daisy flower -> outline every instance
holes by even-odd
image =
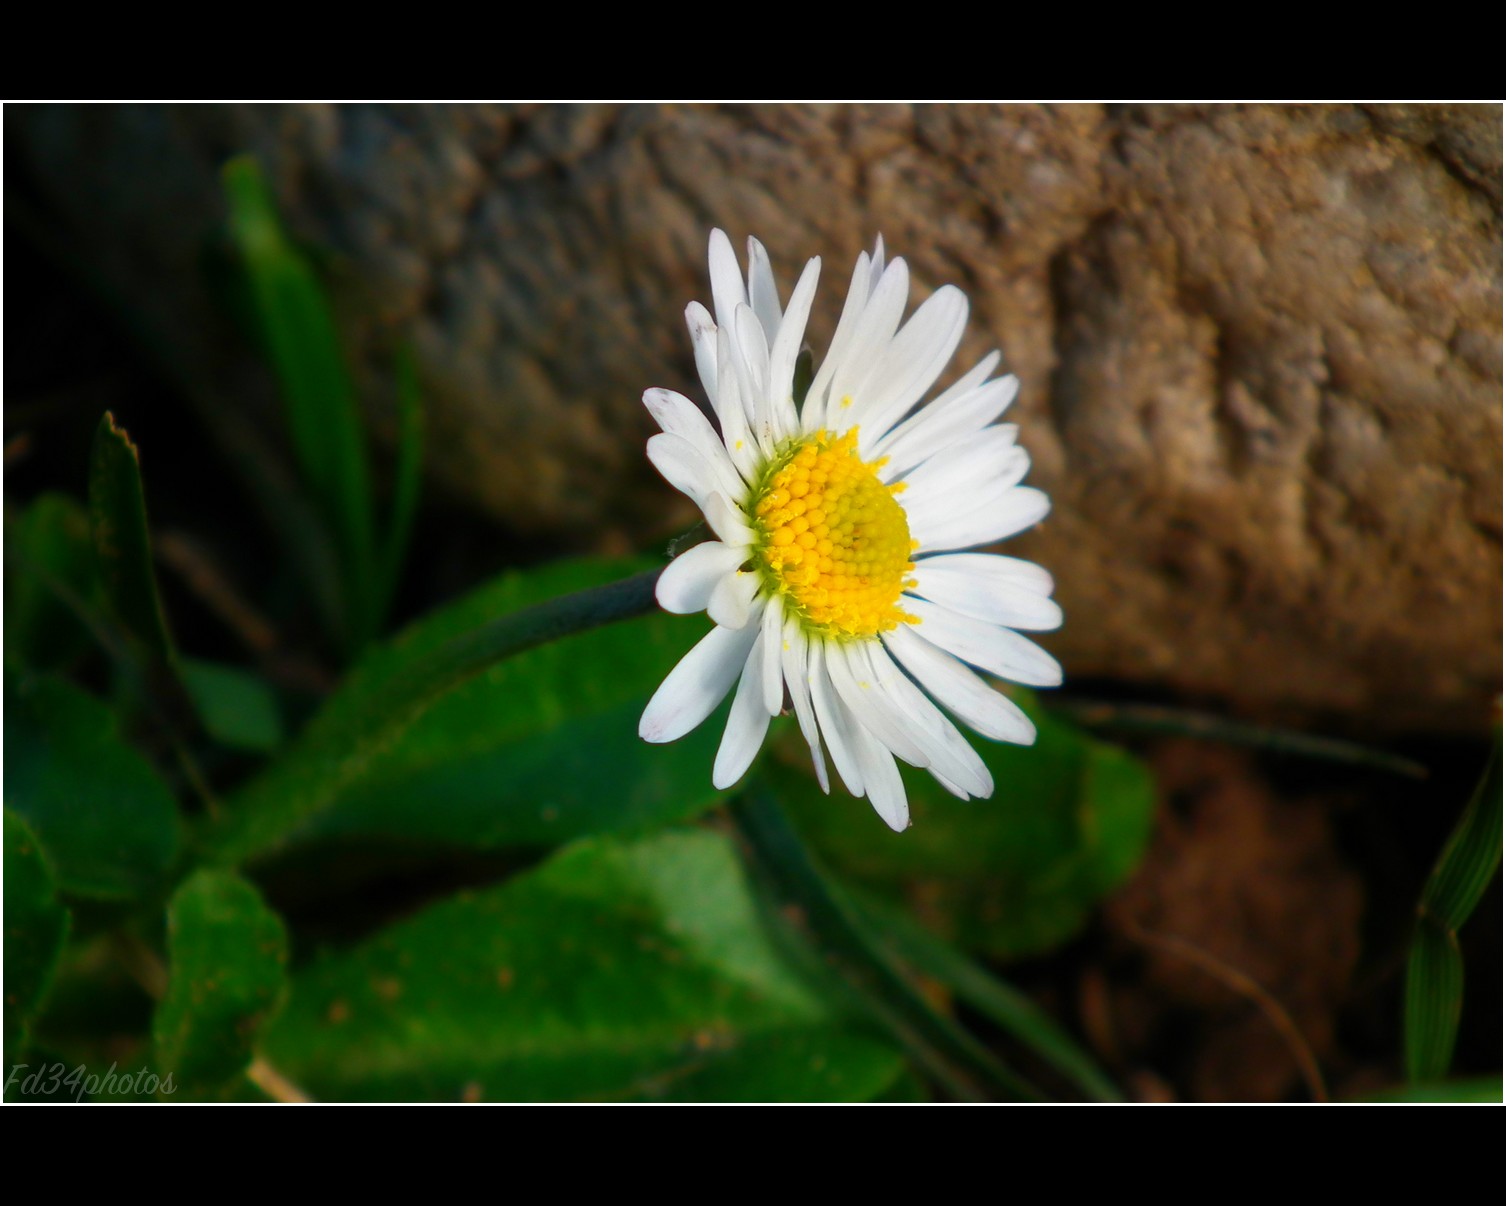
[[[942,286],[901,326],[910,280],[904,260],[885,261],[883,243],[859,256],[829,352],[797,406],[796,367],[821,265],[810,260],[783,310],[766,250],[750,238],[746,283],[728,237],[716,229],[708,248],[714,313],[693,302],[686,313],[698,371],[721,431],[686,397],[665,389],[648,389],[643,401],[663,431],[648,441],[648,456],[669,483],[695,501],[716,539],[692,547],[669,564],[656,585],[658,602],[673,614],[705,611],[716,626],[675,666],[646,707],[638,731],[650,743],[676,740],[702,723],[736,684],[736,693],[713,770],[714,785],[730,788],[750,767],[773,717],[792,707],[824,791],[830,791],[824,748],[844,785],[898,832],[909,824],[907,799],[895,758],[928,770],[945,789],[962,798],[991,796],[994,784],[986,766],[941,708],[990,739],[1031,744],[1036,730],[1024,713],[972,669],[1033,686],[1060,685],[1060,665],[1018,631],[1051,630],[1062,622],[1049,573],[1032,563],[996,554],[961,551],[1009,537],[1039,522],[1050,508],[1045,493],[1020,484],[1030,464],[1014,425],[997,422],[1018,391],[1014,376],[993,377],[1000,355],[994,351],[931,401],[922,401],[952,357],[965,330],[968,302],[956,287]]]

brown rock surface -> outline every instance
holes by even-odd
[[[1220,697],[1251,713],[1386,728],[1483,729],[1501,686],[1501,109],[1464,105],[1311,108],[1089,107],[370,107],[6,108],[15,174],[41,211],[135,307],[144,327],[228,381],[232,346],[198,271],[219,210],[215,166],[229,153],[251,149],[266,163],[296,231],[329,253],[352,343],[368,380],[379,381],[397,335],[416,339],[431,415],[434,477],[510,526],[580,546],[611,532],[640,545],[686,521],[686,505],[656,478],[641,452],[650,424],[637,399],[649,384],[698,391],[680,316],[689,298],[707,298],[703,247],[711,225],[763,239],[786,286],[807,256],[823,255],[826,285],[811,324],[817,350],[831,330],[852,257],[878,233],[913,265],[917,298],[946,281],[964,287],[974,308],[964,359],[999,345],[1023,384],[1017,412],[1054,516],[1015,547],[1056,572],[1068,623],[1049,643],[1075,675],[1110,675]]]

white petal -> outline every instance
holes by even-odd
[[[754,542],[754,533],[747,523],[743,513],[718,492],[712,492],[700,508],[708,524],[721,541],[731,546],[745,549]]]
[[[918,636],[971,664],[1005,679],[1031,686],[1052,687],[1062,684],[1062,670],[1055,658],[1028,639],[1011,630],[958,614],[935,604],[911,597],[904,606],[920,620],[913,628]]]
[[[924,559],[916,564],[914,593],[962,615],[991,623],[1029,631],[1051,631],[1061,626],[1062,614],[1059,606],[1031,585],[1009,580],[1007,575],[974,573],[964,569],[950,569]]]
[[[1043,492],[1032,487],[1016,486],[985,508],[970,510],[942,521],[924,535],[912,530],[912,537],[920,542],[919,553],[968,548],[1006,539],[1038,523],[1050,511],[1050,499]]]
[[[870,290],[868,285],[869,257],[865,251],[858,256],[839,321],[826,356],[815,374],[802,411],[802,432],[813,433],[826,425],[826,394],[836,369],[841,362],[866,305]]]
[[[735,358],[739,369],[738,378],[744,404],[752,432],[766,453],[772,450],[777,441],[773,420],[773,411],[769,401],[768,377],[769,365],[767,340],[756,316],[750,307],[743,305],[738,307],[734,317],[737,351]]]
[[[717,386],[718,382],[717,359],[716,325],[710,314],[700,302],[691,302],[684,313],[692,342],[697,371],[707,397],[711,401],[713,410],[719,412],[717,405]]]
[[[868,284],[868,291],[870,296],[877,287],[885,269],[885,248],[883,239],[881,234],[876,236],[875,247],[871,260]]]
[[[929,548],[958,529],[966,530],[977,516],[990,517],[1004,504],[1015,487],[1009,480],[973,481],[953,487],[945,479],[932,476],[904,490],[896,496],[905,511],[911,536],[921,549]]]
[[[933,416],[946,410],[958,399],[971,393],[982,385],[1000,362],[1001,354],[996,350],[988,354],[976,365],[914,415],[882,437],[875,449],[878,454],[886,453],[890,445],[922,423],[926,416]]]
[[[1033,723],[1013,701],[988,685],[963,663],[919,638],[906,624],[883,635],[884,645],[928,693],[955,715],[985,737],[1026,745],[1034,743],[1036,732]]]
[[[871,734],[854,724],[853,740],[867,795],[876,812],[895,832],[902,832],[909,824],[909,811],[903,782],[893,757],[887,748]]]
[[[812,641],[809,645],[807,679],[818,724],[838,774],[850,794],[856,797],[863,796],[863,780],[848,719],[833,686],[825,664],[827,653],[824,642]]]
[[[740,629],[748,623],[751,609],[758,590],[758,573],[737,569],[721,578],[716,584],[708,601],[706,610],[709,617],[718,624],[724,627]]]
[[[724,698],[746,661],[758,629],[751,625],[740,631],[716,626],[680,660],[650,700],[640,721],[639,736],[652,744],[676,740],[698,726]]]
[[[647,453],[650,460],[669,484],[689,497],[704,509],[707,498],[719,489],[721,484],[714,466],[690,442],[679,436],[661,433],[651,437],[647,444]]]
[[[908,491],[936,490],[950,493],[954,499],[986,487],[992,492],[999,492],[1019,483],[1028,473],[1030,459],[1027,451],[1015,444],[1015,433],[1002,427],[990,427],[940,452],[903,475]],[[888,473],[880,473],[886,482],[894,480]]]
[[[776,430],[781,439],[796,435],[800,429],[793,398],[793,377],[810,309],[819,279],[821,260],[816,258],[808,262],[790,298],[790,303],[773,340],[770,352],[769,385]]]
[[[665,389],[649,389],[643,396],[645,405],[664,432],[685,439],[710,463],[718,478],[719,488],[731,498],[740,500],[746,484],[728,457],[724,443],[702,411],[684,395]]]
[[[766,603],[763,618],[763,662],[760,668],[761,701],[768,715],[777,717],[783,709],[784,693],[781,652],[784,609],[780,595],[773,595]]]
[[[666,611],[676,614],[689,614],[705,610],[713,590],[720,579],[735,572],[746,558],[748,550],[733,548],[718,541],[707,541],[694,546],[678,556],[662,573],[656,585],[656,599]]]
[[[787,684],[800,729],[810,749],[816,775],[823,792],[829,794],[829,783],[826,762],[820,745],[820,734],[813,709],[807,669],[809,657],[809,642],[795,614],[787,614],[783,630],[782,655],[783,676]]]
[[[894,429],[889,439],[874,449],[877,454],[890,456],[894,472],[900,472],[918,464],[954,443],[968,439],[1002,415],[1018,393],[1018,380],[1012,376],[999,379],[945,404],[939,399],[926,406]]]
[[[856,387],[860,410],[855,420],[861,427],[860,449],[865,453],[928,391],[954,355],[967,323],[968,305],[964,294],[953,286],[944,286],[929,297],[896,335],[886,351]]]
[[[932,767],[929,771],[941,787],[957,798],[964,800],[968,800],[974,797],[966,789],[950,780]],[[985,799],[991,791],[983,794]]]
[[[917,565],[952,573],[958,573],[1001,585],[1030,591],[1039,595],[1048,596],[1054,592],[1054,581],[1051,574],[1043,567],[1033,562],[1000,554],[967,552],[940,554],[923,558]]]
[[[743,402],[740,380],[730,331],[720,328],[717,333],[717,362],[718,366],[717,411],[722,430],[722,438],[730,458],[742,477],[749,481],[753,480],[761,460],[760,450],[749,428],[746,409]]]
[[[896,259],[888,267],[864,310],[848,348],[834,374],[827,405],[827,423],[833,430],[845,431],[855,424],[850,415],[861,400],[856,388],[879,358],[887,351],[908,300],[908,269],[903,259]]]
[[[929,770],[955,795],[985,797],[992,794],[993,782],[987,767],[958,730],[923,693],[903,673],[878,641],[863,643],[861,650],[870,680],[876,685],[884,705],[895,713],[927,755]]]
[[[855,651],[858,642],[830,642],[826,648],[826,664],[837,693],[857,721],[889,749],[912,765],[923,768],[929,766],[931,760],[905,728],[899,717],[886,707],[869,675],[868,666]]]
[[[779,327],[781,315],[778,293],[767,251],[760,241],[750,236],[748,243],[748,294],[752,307],[762,326],[768,343],[772,343]]]
[[[730,788],[743,776],[762,745],[770,720],[769,714],[762,709],[759,698],[757,666],[761,659],[763,637],[761,633],[756,637],[744,664],[737,691],[714,763],[713,784],[719,790]]]
[[[743,280],[731,242],[723,230],[715,229],[710,234],[708,255],[716,322],[720,329],[729,329],[737,306],[747,301]]]

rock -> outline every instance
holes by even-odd
[[[711,225],[762,238],[787,289],[805,258],[820,253],[827,268],[811,328],[817,352],[832,328],[853,256],[878,233],[913,266],[916,300],[946,281],[967,291],[974,313],[958,365],[998,345],[1021,380],[1022,439],[1056,508],[1043,528],[1011,546],[1056,572],[1068,623],[1047,642],[1074,675],[1126,679],[1227,702],[1250,715],[1365,730],[1483,731],[1499,698],[1501,654],[1501,109],[1497,106],[1018,108],[1014,106],[7,107],[14,171],[37,208],[136,309],[142,325],[232,384],[235,349],[198,269],[220,211],[215,168],[228,154],[249,149],[265,162],[296,232],[328,253],[356,362],[373,388],[386,379],[394,341],[411,336],[420,354],[438,482],[514,529],[576,547],[651,544],[688,521],[688,507],[655,476],[642,453],[650,425],[638,398],[650,384],[698,393],[681,315],[690,298],[708,299],[704,240]]]

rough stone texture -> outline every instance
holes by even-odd
[[[1499,696],[1501,655],[1501,108],[1493,106],[1256,108],[1020,107],[9,108],[8,150],[23,187],[154,331],[224,379],[235,379],[223,322],[205,295],[199,266],[218,211],[215,165],[231,151],[253,150],[268,166],[296,231],[328,252],[354,348],[374,384],[398,335],[416,339],[431,413],[436,479],[509,525],[577,545],[666,534],[689,516],[641,455],[650,426],[637,400],[648,384],[698,392],[680,315],[688,299],[708,299],[703,250],[710,225],[763,239],[785,284],[814,253],[827,265],[811,332],[818,351],[832,327],[853,256],[878,233],[913,266],[916,300],[945,281],[964,287],[974,310],[961,361],[999,345],[1024,386],[1017,412],[1054,516],[1013,548],[1055,570],[1069,622],[1049,643],[1075,675],[1111,675],[1224,699],[1253,714],[1382,728],[1483,729]]]

